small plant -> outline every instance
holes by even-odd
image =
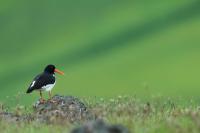
[[[118,97],[109,99],[99,98],[82,98],[80,103],[77,98],[69,97],[65,97],[72,102],[65,102],[70,106],[59,106],[68,112],[63,115],[67,117],[59,117],[64,113],[58,109],[52,111],[48,103],[44,106],[38,106],[39,112],[35,112],[30,108],[17,104],[14,109],[8,111],[4,104],[0,104],[0,129],[2,133],[20,133],[24,131],[29,132],[61,132],[65,131],[69,132],[73,128],[82,125],[86,122],[89,122],[90,120],[103,119],[106,123],[115,124],[122,124],[130,130],[130,132],[138,132],[136,133],[146,132],[155,133],[153,132],[166,133],[185,133],[192,132],[196,133],[200,132],[200,112],[199,105],[193,101],[191,107],[191,104],[186,104],[182,105],[177,101],[169,98],[165,99],[155,98],[148,101],[143,101],[139,99],[134,97],[124,96],[118,96]],[[83,107],[88,111],[81,115],[73,115],[73,110],[78,107]],[[48,108],[50,110],[49,112],[44,108]],[[14,124],[13,123],[19,126],[10,126]],[[44,122],[42,118],[47,118]],[[42,117],[44,116],[52,116],[50,117]],[[70,118],[69,121],[65,118]],[[35,117],[38,115],[40,117]]]

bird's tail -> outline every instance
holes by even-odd
[[[27,93],[31,93],[33,90],[34,89],[28,88],[29,89],[25,92]]]

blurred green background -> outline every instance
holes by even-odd
[[[99,0],[78,0],[74,1],[70,0],[20,0],[16,1],[12,0],[2,0],[0,3],[0,81],[1,88],[0,95],[0,101],[12,101],[10,97],[15,96],[19,93],[24,93],[34,77],[41,72],[47,64],[54,64],[61,70],[65,71],[65,76],[57,76],[57,84],[53,90],[53,93],[68,95],[98,97],[109,97],[121,95],[130,95],[145,98],[156,96],[164,96],[192,98],[194,97],[198,98],[200,91],[200,5],[200,0],[170,0],[166,1],[154,0]],[[40,95],[36,92],[30,95],[19,95],[23,102],[30,103]]]

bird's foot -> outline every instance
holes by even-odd
[[[42,104],[46,102],[46,100],[42,98],[40,98],[40,104]]]
[[[51,103],[56,103],[58,102],[52,99],[49,99],[47,100]]]

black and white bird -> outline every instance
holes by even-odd
[[[30,93],[36,90],[39,91],[40,95],[40,101],[42,102],[46,101],[43,99],[42,92],[43,91],[48,91],[50,100],[52,96],[51,93],[52,88],[54,87],[56,82],[55,73],[56,71],[59,74],[63,75],[65,74],[61,71],[57,69],[56,68],[54,65],[49,65],[45,67],[44,72],[36,76],[33,80],[28,89],[26,93]]]

